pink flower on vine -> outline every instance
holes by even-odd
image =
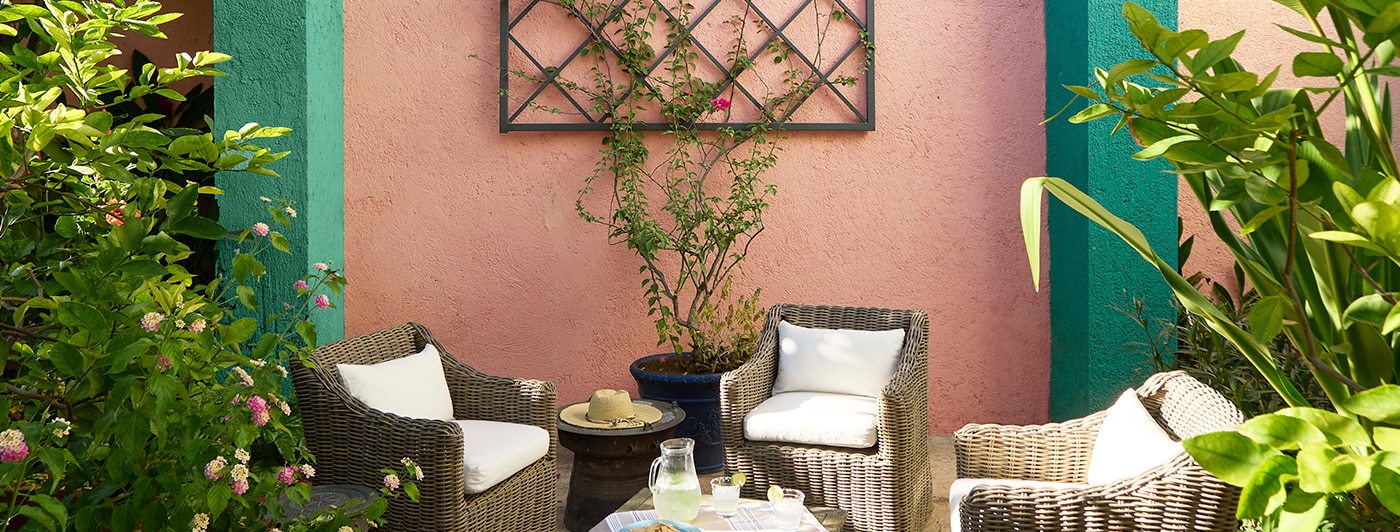
[[[299,280],[294,283],[293,288],[299,290],[304,290],[309,289],[309,286],[305,280]]]
[[[314,297],[314,303],[318,308],[323,309],[330,307],[330,301],[328,296],[321,294]]]
[[[714,109],[718,111],[724,111],[729,109],[731,105],[730,101],[724,98],[715,98],[710,101]]]
[[[157,353],[156,362],[156,368],[163,372],[173,366],[171,363],[164,355],[158,354]]]
[[[158,312],[149,312],[144,315],[141,320],[141,324],[143,329],[148,332],[153,332],[157,330],[165,317],[164,315]]]
[[[269,226],[265,223],[260,222],[252,225],[252,231],[259,236],[266,236],[269,234],[270,230]]]

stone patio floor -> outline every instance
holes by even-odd
[[[930,435],[929,449],[932,473],[934,500],[930,518],[925,527],[925,532],[946,532],[950,530],[948,523],[949,512],[946,498],[949,486],[955,478],[955,460],[951,435]],[[573,455],[567,448],[559,447],[559,478],[557,491],[559,532],[564,532],[563,519],[564,502],[572,469]],[[719,474],[701,475],[702,486],[707,484],[709,479]]]

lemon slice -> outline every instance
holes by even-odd
[[[771,486],[767,491],[767,498],[772,503],[777,503],[783,499],[784,499],[784,493],[782,488],[776,484]]]
[[[746,482],[746,475],[742,472],[735,472],[731,477],[731,482],[738,486],[743,486]]]

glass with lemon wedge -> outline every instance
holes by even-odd
[[[783,488],[777,485],[771,485],[767,492],[767,497],[774,510],[777,527],[781,532],[794,532],[798,530],[803,512],[804,493],[797,489]]]

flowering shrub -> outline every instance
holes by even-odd
[[[4,529],[95,530],[332,530],[352,523],[352,516],[333,514],[291,521],[282,514],[280,500],[306,501],[314,473],[291,401],[282,394],[288,358],[316,344],[315,328],[304,316],[331,306],[325,291],[339,294],[345,282],[339,271],[321,263],[298,282],[296,301],[281,302],[286,310],[263,324],[236,311],[260,307],[255,287],[265,272],[260,255],[289,251],[289,243],[275,227],[289,226],[296,212],[287,203],[266,200],[269,219],[234,234],[196,211],[198,198],[222,193],[182,177],[217,171],[276,176],[267,166],[284,155],[254,144],[259,139],[285,135],[289,130],[252,124],[220,136],[191,129],[159,129],[160,114],[122,115],[119,104],[151,94],[180,99],[167,85],[190,77],[222,75],[214,66],[230,57],[215,53],[180,54],[177,67],[128,71],[102,63],[118,52],[109,40],[115,31],[160,36],[159,24],[174,19],[153,2],[45,2],[41,4],[0,4],[0,78],[0,125],[8,131],[0,140],[0,336],[0,518]],[[229,278],[201,282],[183,265],[192,253],[187,241],[237,239]],[[366,508],[369,520],[377,520],[387,502]],[[416,496],[405,481],[403,492]]]

